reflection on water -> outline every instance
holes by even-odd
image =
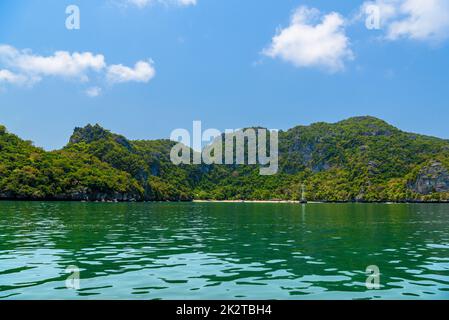
[[[41,203],[21,202],[1,202],[0,207],[0,298],[13,299],[240,299],[370,299],[374,298],[401,299],[449,299],[449,205],[439,204],[309,204],[305,205],[285,204],[230,204],[207,203],[162,204]],[[65,269],[72,264],[80,268],[81,274],[81,289],[67,290]],[[365,285],[366,278],[365,269],[371,265],[379,266],[381,290],[368,290]]]

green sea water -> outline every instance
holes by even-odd
[[[320,204],[204,203],[124,203],[0,202],[0,299],[449,299],[449,205],[441,204]],[[366,285],[368,266],[376,266],[380,269],[379,289],[369,290]],[[69,265],[79,268],[79,289],[67,288],[66,281],[71,274],[66,272]]]

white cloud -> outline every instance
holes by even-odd
[[[90,82],[89,75],[95,73],[101,78],[105,79],[112,83],[137,82],[142,82],[147,83],[154,77],[156,72],[153,66],[153,62],[138,61],[133,68],[118,64],[108,66],[103,54],[94,54],[90,52],[76,52],[72,53],[65,51],[58,51],[47,56],[33,54],[31,50],[20,50],[8,45],[0,45],[0,83],[19,85],[25,84],[32,85],[48,76],[73,79],[83,82]],[[101,88],[97,87],[91,87],[85,92],[89,96],[94,97],[101,94]]]
[[[142,8],[152,4],[159,3],[167,5],[171,5],[184,6],[184,7],[189,6],[193,6],[197,4],[197,0],[123,0],[128,4],[129,4]]]
[[[197,4],[197,1],[195,0],[178,0],[178,2],[179,4],[184,6],[195,5]]]
[[[92,97],[97,97],[101,95],[102,91],[103,90],[99,87],[90,87],[92,88],[88,88],[85,92],[87,96]]]
[[[113,83],[136,82],[148,82],[154,77],[156,72],[151,62],[139,61],[133,68],[127,67],[120,64],[118,65],[112,65],[108,67],[107,76],[108,80]]]
[[[3,83],[16,84],[21,85],[26,83],[27,81],[27,77],[21,75],[15,74],[8,70],[5,69],[1,70],[0,68],[0,84]]]
[[[152,0],[128,0],[127,2],[130,4],[134,5],[141,8],[146,6],[153,2]]]
[[[4,62],[8,66],[16,69],[22,73],[36,76],[34,77],[49,76],[72,77],[87,80],[87,73],[90,71],[100,71],[106,66],[104,56],[102,55],[95,55],[89,52],[77,53],[79,52],[71,53],[64,51],[56,51],[53,55],[47,56],[34,55],[30,50],[24,50],[20,51],[11,46],[5,45],[0,45],[0,62]]]
[[[361,9],[363,10],[369,5],[377,5],[380,10],[381,23],[386,32],[385,38],[389,40],[395,40],[403,38],[424,41],[438,42],[449,38],[449,1],[445,0],[375,0],[365,2]]]
[[[272,42],[269,47],[263,50],[264,55],[274,58],[280,58],[295,65],[297,67],[319,67],[334,72],[344,69],[345,61],[353,58],[353,53],[350,47],[350,42],[344,31],[345,22],[342,16],[335,12],[322,16],[318,10],[301,6],[294,12],[289,26],[278,31],[277,35],[273,37]]]

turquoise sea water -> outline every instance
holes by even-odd
[[[382,299],[449,299],[449,204],[311,204],[189,203],[129,203],[117,204],[95,203],[23,202],[0,202],[0,299]],[[380,271],[380,290],[369,290],[366,286],[366,267],[376,265]],[[80,289],[67,289],[65,280],[71,275],[65,271],[71,264],[80,270]]]

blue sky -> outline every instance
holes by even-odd
[[[376,0],[382,22],[379,30],[367,30],[362,8],[364,1],[236,0],[155,0],[151,3],[141,0],[78,0],[65,1],[43,0],[0,1],[0,122],[10,131],[47,149],[59,148],[66,144],[74,127],[95,123],[134,139],[169,138],[171,131],[177,128],[191,129],[193,120],[201,120],[204,128],[228,129],[259,125],[274,129],[287,129],[296,125],[322,121],[333,122],[357,115],[371,115],[379,117],[404,130],[449,138],[449,7],[446,0]],[[67,6],[73,4],[79,6],[81,21],[80,30],[68,30],[65,25]],[[65,56],[56,57],[58,52],[65,51]]]

